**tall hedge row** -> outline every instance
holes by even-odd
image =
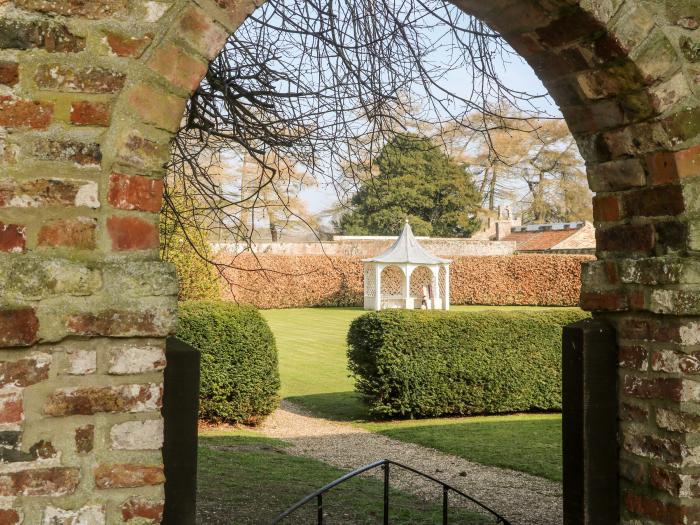
[[[274,337],[265,320],[255,308],[239,306],[223,302],[186,302],[180,304],[177,337],[197,348],[201,354],[200,418],[214,422],[241,423],[255,423],[278,406],[278,392],[280,385],[277,354]]]
[[[348,334],[348,357],[358,390],[367,398],[372,415],[380,417],[432,417],[446,415],[491,414],[536,410],[561,410],[561,335],[563,326],[589,316],[578,309],[562,309],[557,311],[507,312],[486,311],[478,312],[436,312],[396,310],[365,314],[353,321]]]

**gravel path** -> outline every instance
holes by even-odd
[[[442,453],[434,449],[399,441],[346,424],[314,417],[289,402],[283,401],[281,407],[266,420],[260,430],[264,435],[284,440],[292,444],[284,450],[293,455],[315,458],[333,466],[346,470],[351,470],[379,459],[391,459],[429,474],[461,490],[502,514],[514,525],[560,525],[562,521],[562,489],[559,483],[512,470],[480,465],[452,455]],[[417,495],[431,498],[435,493],[435,485],[424,482],[415,476],[393,470],[392,475],[392,486]]]

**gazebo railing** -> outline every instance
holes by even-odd
[[[441,516],[442,525],[450,525],[450,495],[453,494],[478,508],[480,512],[492,518],[493,525],[511,525],[509,521],[492,509],[461,491],[441,481],[434,477],[413,468],[391,460],[384,459],[366,465],[344,475],[306,496],[277,516],[271,525],[282,524],[287,518],[294,519],[292,516],[299,510],[310,504],[316,504],[316,525],[324,525],[325,514],[324,509],[324,496],[332,489],[364,473],[379,468],[383,470],[383,506],[382,521],[383,525],[390,525],[391,500],[390,495],[390,470],[391,466],[411,472],[441,487],[442,491]]]

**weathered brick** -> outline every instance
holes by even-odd
[[[166,142],[156,142],[141,135],[136,131],[127,131],[117,139],[117,157],[121,162],[138,168],[149,169],[156,171],[160,170],[169,157],[170,153],[169,146]]]
[[[679,215],[684,211],[685,207],[682,189],[680,185],[666,185],[626,192],[623,197],[623,202],[624,214],[627,217],[648,216]]]
[[[22,394],[17,392],[12,392],[7,394],[0,394],[0,424],[18,424],[22,422],[24,418],[23,399]]]
[[[656,422],[660,429],[661,428],[672,432],[687,433],[700,432],[700,417],[690,414],[676,412],[659,407],[656,410]]]
[[[13,86],[17,84],[19,80],[19,64],[15,62],[5,61],[0,60],[0,84],[8,86]]]
[[[108,200],[113,207],[126,210],[134,210],[156,212],[160,211],[163,193],[163,181],[141,176],[130,176],[117,173],[113,173],[110,177]]]
[[[584,105],[574,106],[563,106],[561,110],[569,126],[570,130],[573,134],[596,132],[610,128],[616,128],[626,123],[626,118],[623,107],[617,99],[608,99]],[[598,190],[592,188],[594,192]]]
[[[156,249],[159,245],[159,232],[156,224],[135,217],[114,216],[107,218],[107,229],[112,241],[112,249],[116,251],[137,250],[147,250]]]
[[[45,129],[51,124],[53,115],[53,103],[19,99],[9,96],[0,96],[0,127],[5,127],[11,129]]]
[[[662,314],[691,315],[700,314],[700,291],[657,289],[652,291],[649,308],[651,312]]]
[[[634,515],[652,519],[665,525],[678,525],[688,522],[683,509],[678,505],[670,503],[666,503],[648,496],[627,492],[624,497],[624,503],[627,510]]]
[[[168,94],[159,89],[144,83],[142,83],[132,88],[128,94],[130,105],[138,116],[146,123],[152,124],[161,129],[173,132],[179,128],[187,99]]]
[[[90,66],[83,68],[79,68],[58,64],[42,64],[37,69],[35,80],[38,87],[42,89],[86,93],[115,93],[121,90],[126,80],[126,74],[103,68]]]
[[[638,159],[627,159],[607,162],[599,164],[589,165],[587,169],[589,183],[591,188],[595,192],[603,192],[625,190],[637,187],[643,187],[646,183],[646,176],[643,164]]]
[[[72,349],[68,349],[66,352],[66,358],[67,364],[65,372],[70,375],[84,375],[93,374],[97,368],[97,354],[96,350]]]
[[[641,371],[645,371],[648,367],[648,360],[647,362],[648,352],[643,346],[620,346],[618,353],[618,363],[621,368],[627,368]]]
[[[621,216],[619,199],[614,195],[596,195],[593,199],[593,215],[595,220],[605,222],[619,220]]]
[[[39,323],[35,310],[32,308],[19,308],[17,309],[0,309],[0,347],[26,346],[30,346],[36,342]]]
[[[111,115],[111,105],[104,103],[85,101],[73,102],[71,106],[70,119],[72,123],[78,125],[101,126],[109,126]]]
[[[111,32],[106,35],[106,40],[111,52],[119,56],[124,57],[139,58],[152,42],[153,36],[149,34],[138,37]]]
[[[102,158],[100,145],[96,143],[85,143],[69,140],[45,140],[35,143],[33,153],[37,157],[43,160],[62,161],[72,162],[81,166],[99,166]]]
[[[94,447],[94,440],[95,428],[93,424],[89,424],[76,428],[75,433],[75,444],[77,453],[82,454],[90,453]]]
[[[90,505],[74,510],[67,510],[49,506],[44,511],[42,525],[102,525],[106,523],[105,513],[105,509],[103,505]]]
[[[39,21],[10,20],[9,18],[0,19],[0,49],[13,49],[24,50],[37,48],[50,52],[66,53],[82,51],[85,47],[85,38],[77,36],[70,32],[65,25]]]
[[[623,381],[623,390],[626,395],[643,399],[665,399],[673,401],[681,401],[683,390],[683,384],[681,380],[677,378],[669,378],[661,377],[649,378],[630,375],[625,375]]]
[[[648,252],[652,250],[654,246],[655,236],[655,231],[652,225],[648,224],[626,224],[603,229],[600,228],[596,230],[596,241],[598,249],[602,251],[619,251],[626,252],[631,251],[644,252]]]
[[[158,48],[152,57],[148,64],[151,69],[158,73],[172,84],[185,90],[191,92],[198,87],[207,70],[207,64],[202,60],[200,60],[187,54],[180,48],[171,43]]]
[[[638,485],[646,485],[648,476],[647,473],[647,468],[646,464],[622,458],[619,463],[620,469],[620,475],[621,477]]]
[[[24,252],[26,247],[26,228],[23,226],[15,224],[6,224],[0,221],[0,251],[4,252],[17,253]]]
[[[536,32],[541,43],[546,46],[552,48],[560,47],[573,42],[584,37],[589,37],[593,34],[603,31],[603,28],[598,20],[586,12],[577,9],[568,11],[562,16],[553,20],[547,27],[539,29]]]
[[[47,379],[51,360],[51,356],[47,354],[38,354],[31,357],[14,361],[10,361],[0,362],[0,389],[10,386],[22,388],[36,384]]]
[[[63,179],[36,179],[25,181],[19,181],[15,179],[0,180],[0,207],[14,207],[21,208],[55,206],[60,206],[98,208],[100,205],[98,195],[98,184],[91,181]]]
[[[167,336],[171,328],[171,311],[153,311],[137,312],[127,311],[109,310],[101,312],[70,315],[66,322],[69,332],[78,335],[98,336],[96,335],[121,337],[132,336]]]
[[[678,496],[681,484],[680,476],[675,472],[671,472],[665,469],[660,468],[657,466],[651,465],[649,471],[649,481],[651,486],[657,489],[668,493],[673,496]]]
[[[159,410],[162,402],[162,385],[156,384],[134,384],[109,387],[81,387],[57,389],[54,393],[49,396],[43,407],[44,413],[50,416],[83,415],[89,415],[99,413],[141,412]]]
[[[647,407],[634,404],[627,402],[622,402],[620,405],[620,418],[622,421],[639,422],[643,423],[649,420],[649,410]]]
[[[622,292],[615,290],[617,291],[599,292],[583,292],[581,295],[581,308],[590,311],[618,311],[627,309],[628,304],[626,296]]]
[[[41,228],[38,235],[38,246],[43,247],[65,247],[90,250],[95,249],[96,245],[96,232],[97,220],[89,217],[78,217],[71,219],[56,219],[45,224]]]
[[[0,509],[0,525],[18,525],[21,521],[21,517],[18,511],[14,509]]]
[[[55,467],[51,468],[34,469],[16,472],[0,473],[0,496],[60,496],[73,493],[77,487],[80,479],[80,469],[71,467]]]
[[[152,501],[142,498],[138,498],[134,497],[124,502],[121,507],[122,520],[125,522],[136,519],[150,520],[145,523],[160,524],[163,518],[164,501]]]
[[[162,370],[164,369],[166,364],[164,348],[157,346],[156,345],[132,345],[111,349],[110,354],[108,374],[119,375],[137,374]]]
[[[16,4],[24,9],[56,15],[82,17],[93,19],[99,19],[122,13],[126,11],[128,7],[128,0],[91,0],[87,1],[83,0],[15,0]]]
[[[209,60],[213,59],[223,47],[229,35],[228,31],[213,20],[201,9],[194,7],[189,7],[184,12],[179,21],[179,33],[183,37],[198,51]]]
[[[147,465],[131,464],[105,464],[97,466],[94,472],[95,484],[98,489],[129,488],[153,485],[158,485],[164,483],[165,479],[162,467],[155,465],[151,466]]]
[[[674,152],[660,152],[648,156],[646,160],[647,166],[650,173],[652,183],[657,185],[673,183],[685,178],[692,177],[700,175],[700,145],[685,150]]]
[[[152,419],[154,420],[134,421],[129,421],[112,426],[110,432],[111,448],[121,450],[157,450],[161,448],[163,444],[163,419]]]
[[[676,220],[655,223],[654,226],[657,253],[664,254],[669,251],[685,251],[688,240],[688,224]]]
[[[623,438],[623,448],[627,451],[638,456],[662,461],[675,466],[680,465],[687,454],[687,448],[677,441],[669,439],[646,435],[634,431],[631,433],[624,433]]]

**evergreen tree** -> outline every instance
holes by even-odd
[[[479,222],[475,215],[481,199],[465,166],[451,159],[438,147],[429,140],[412,134],[401,134],[393,137],[383,148],[374,163],[377,173],[362,184],[351,200],[351,211],[342,216],[336,225],[344,235],[394,235],[399,232],[404,220],[408,219],[416,235],[440,237],[467,237],[478,228]]]

